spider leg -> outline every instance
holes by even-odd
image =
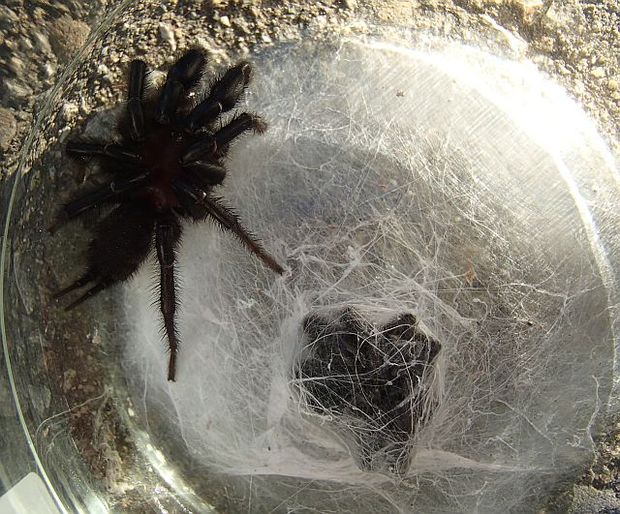
[[[278,274],[283,274],[284,268],[269,254],[265,250],[254,235],[245,229],[241,224],[238,215],[231,209],[222,204],[221,199],[213,197],[207,196],[202,202],[209,216],[213,219],[223,228],[232,232],[248,250],[255,254],[265,265]]]
[[[183,87],[181,83],[174,81],[167,81],[162,90],[156,112],[156,119],[159,124],[169,124],[171,121],[183,92]]]
[[[256,237],[242,226],[238,216],[233,210],[223,205],[221,199],[210,196],[197,185],[182,179],[177,179],[172,185],[178,196],[182,206],[195,219],[201,219],[208,216],[218,223],[222,229],[231,231],[249,251],[253,253],[268,267],[278,274],[282,274],[284,269],[262,246]]]
[[[247,113],[242,113],[236,117],[214,134],[213,138],[214,138],[218,149],[225,147],[234,139],[243,133],[249,130],[253,130],[256,133],[262,134],[267,127],[265,122],[259,117],[255,115]]]
[[[217,150],[217,142],[212,136],[204,134],[197,142],[190,145],[181,157],[181,162],[183,166],[185,166],[190,163],[196,162],[200,160],[204,157],[212,156]]]
[[[213,135],[204,134],[198,141],[189,146],[181,157],[181,163],[185,166],[190,163],[194,163],[207,157],[216,155],[216,152],[220,156],[225,152],[229,143],[244,132],[251,130],[261,133],[266,129],[266,125],[260,117],[246,113],[243,113],[233,119]]]
[[[110,284],[104,281],[103,281],[96,284],[96,285],[89,289],[76,300],[67,306],[65,307],[65,311],[71,310],[109,286]]]
[[[194,86],[199,79],[205,64],[205,59],[202,53],[198,50],[192,49],[187,52],[172,66],[168,72],[166,81],[163,87],[156,109],[156,120],[161,124],[169,124],[173,117],[176,111],[183,92]]]
[[[357,308],[351,306],[347,306],[342,309],[340,316],[339,321],[343,326],[344,328],[352,333],[368,335],[371,329],[370,325],[366,321]]]
[[[231,109],[235,106],[241,97],[251,79],[252,69],[250,64],[246,62],[242,62],[228,70],[225,74],[214,83],[207,98],[198,104],[189,114],[186,119],[186,127],[189,132],[194,132],[214,120],[218,115]]]
[[[177,302],[175,288],[175,272],[174,268],[175,258],[175,249],[181,234],[181,228],[176,219],[170,215],[157,220],[155,224],[155,243],[160,270],[160,306],[162,314],[170,351],[168,371],[168,381],[175,381],[176,369],[176,361],[178,349],[178,341],[175,323],[175,314]]]
[[[203,187],[206,187],[218,185],[222,183],[226,175],[226,169],[222,166],[213,163],[208,161],[199,160],[186,164],[183,168],[187,171],[186,175],[191,177]]]
[[[144,115],[142,103],[144,84],[144,79],[146,71],[146,64],[141,60],[133,60],[130,65],[128,89],[128,96],[127,109],[129,120],[129,130],[131,139],[136,142],[144,140]]]
[[[53,296],[54,299],[57,299],[75,290],[84,286],[96,278],[93,274],[87,272],[80,278],[67,287],[55,293]]]
[[[202,221],[207,215],[207,210],[202,204],[207,195],[205,191],[198,187],[190,180],[188,176],[179,177],[173,181],[173,188],[176,194],[180,204],[184,211],[188,213],[190,218],[196,221]]]
[[[84,195],[66,204],[55,222],[49,228],[49,232],[54,232],[59,226],[92,208],[120,197],[126,193],[131,191],[143,185],[150,179],[150,173],[140,173],[142,174],[131,177],[125,179],[115,180],[102,187]]]
[[[69,141],[66,145],[66,151],[70,154],[88,156],[99,156],[108,157],[117,161],[136,166],[140,166],[141,160],[139,155],[127,149],[120,145],[111,143],[90,143],[78,141]]]

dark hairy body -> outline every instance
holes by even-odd
[[[112,209],[96,223],[87,256],[88,266],[84,274],[73,283],[56,294],[58,298],[77,289],[89,286],[67,309],[71,309],[108,287],[127,280],[139,269],[154,248],[160,268],[160,305],[169,351],[168,380],[174,381],[176,376],[176,361],[179,345],[175,316],[178,301],[175,283],[176,252],[182,232],[181,220],[201,221],[210,219],[224,230],[232,232],[245,247],[276,273],[282,274],[284,270],[271,255],[267,253],[254,235],[243,227],[237,214],[212,192],[223,181],[227,171],[223,164],[231,142],[245,132],[262,133],[267,126],[257,115],[246,113],[238,114],[222,127],[221,114],[233,109],[242,96],[251,78],[251,65],[246,62],[238,63],[214,81],[206,97],[196,105],[190,105],[188,95],[200,81],[205,65],[205,56],[199,50],[189,50],[168,71],[166,82],[154,99],[144,99],[145,63],[140,60],[132,60],[129,71],[128,96],[125,115],[119,124],[122,140],[120,144],[71,140],[67,143],[66,150],[70,155],[94,157],[100,160],[105,173],[110,176],[105,186],[81,195],[64,205],[54,227],[105,205]]]

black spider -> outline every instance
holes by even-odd
[[[319,414],[328,415],[352,432],[358,444],[361,468],[371,470],[386,468],[393,473],[402,474],[408,467],[410,441],[417,427],[423,425],[429,415],[425,406],[429,386],[424,383],[425,375],[432,366],[441,349],[440,343],[426,335],[419,327],[416,317],[410,313],[402,313],[378,328],[369,323],[356,309],[349,307],[334,313],[312,313],[305,318],[303,326],[304,333],[307,337],[307,345],[297,373],[301,385],[307,394],[309,406]]]
[[[223,161],[233,140],[246,131],[262,133],[267,126],[257,115],[240,113],[222,127],[220,115],[236,106],[250,80],[252,70],[249,63],[242,62],[229,69],[213,83],[207,96],[195,106],[191,106],[187,95],[200,81],[206,60],[201,52],[193,49],[184,54],[168,71],[166,81],[157,97],[146,100],[143,93],[146,65],[141,59],[130,62],[127,109],[119,125],[122,138],[122,144],[78,141],[68,141],[66,151],[71,155],[97,157],[110,178],[106,185],[76,198],[65,205],[54,227],[99,206],[111,206],[112,210],[95,225],[93,238],[89,246],[87,271],[74,283],[57,293],[57,298],[89,284],[93,285],[66,309],[71,309],[106,288],[130,278],[146,259],[154,245],[160,267],[160,303],[164,327],[170,350],[168,380],[175,381],[176,359],[179,343],[175,324],[176,297],[175,288],[175,254],[182,230],[180,219],[200,221],[210,218],[223,229],[230,231],[267,266],[277,273],[283,273],[283,269],[263,248],[256,238],[242,226],[236,213],[213,194],[214,188],[224,180],[226,173]]]

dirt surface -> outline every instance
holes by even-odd
[[[572,0],[558,1],[528,0],[378,1],[344,0],[319,2],[258,0],[209,0],[192,2],[180,0],[163,2],[134,2],[94,44],[87,65],[77,68],[73,79],[80,87],[66,89],[57,102],[52,125],[40,124],[46,129],[39,148],[53,148],[59,153],[59,141],[76,125],[93,112],[116,103],[123,98],[127,60],[142,56],[154,68],[172,62],[186,47],[199,46],[207,52],[214,68],[234,58],[250,57],[256,49],[284,42],[363,35],[375,36],[381,30],[395,35],[425,33],[485,46],[503,55],[530,60],[566,87],[596,121],[618,157],[620,153],[620,0]],[[0,155],[4,182],[14,174],[20,162],[20,152],[52,87],[101,25],[102,15],[121,5],[107,0],[93,2],[5,0],[0,7]],[[128,473],[133,463],[130,457],[134,447],[116,427],[120,426],[99,375],[84,381],[100,348],[91,343],[78,358],[57,357],[54,350],[49,351],[47,370],[54,369],[63,376],[61,391],[68,406],[83,406],[71,411],[72,432],[90,469],[106,486],[121,508],[138,512],[130,506],[140,502],[139,493],[112,484],[111,473]],[[599,457],[576,488],[571,512],[620,512],[620,424],[598,438]],[[106,448],[106,455],[93,450],[92,440]],[[574,494],[568,489],[563,497],[569,506]],[[84,403],[100,397],[96,404]],[[70,343],[79,348],[81,340]]]
[[[618,0],[589,1],[497,0],[411,1],[379,0],[372,2],[345,0],[318,2],[288,2],[245,0],[208,0],[192,2],[179,0],[160,3],[136,2],[113,36],[104,40],[104,52],[84,106],[66,106],[64,114],[68,122],[77,114],[84,115],[114,94],[108,90],[125,72],[118,64],[136,55],[143,55],[156,66],[171,61],[179,49],[197,45],[210,51],[214,64],[226,60],[231,50],[239,55],[250,54],[254,48],[283,41],[296,42],[316,32],[341,37],[351,33],[374,34],[378,25],[424,31],[454,39],[474,42],[481,39],[507,49],[515,44],[506,37],[508,33],[525,43],[520,53],[566,86],[599,123],[611,143],[617,147],[620,130],[620,4]],[[41,95],[55,83],[59,73],[84,43],[101,14],[118,4],[107,0],[92,2],[25,2],[21,0],[9,0],[0,6],[0,99],[4,108],[0,115],[0,150],[5,161],[4,174],[12,173],[20,144],[28,130]]]

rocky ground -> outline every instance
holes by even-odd
[[[377,25],[412,28],[466,41],[486,38],[502,46],[511,46],[504,34],[509,32],[525,42],[523,54],[564,84],[598,121],[612,144],[616,144],[620,130],[620,75],[618,63],[620,52],[620,3],[616,0],[592,1],[582,0],[489,0],[419,1],[377,0],[373,2],[354,0],[280,2],[273,0],[210,0],[194,1],[173,0],[159,3],[135,2],[112,36],[104,38],[104,53],[91,83],[89,103],[98,104],[108,100],[111,88],[125,71],[116,64],[134,55],[144,55],[157,65],[171,60],[178,48],[196,45],[209,50],[215,62],[223,60],[230,51],[243,55],[251,53],[255,47],[269,45],[282,41],[295,42],[313,33],[338,35],[374,33]],[[122,4],[108,0],[81,2],[66,0],[59,2],[8,0],[0,6],[0,101],[0,151],[5,160],[4,173],[11,174],[17,152],[29,127],[40,96],[56,82],[59,73],[86,41],[103,14]],[[78,114],[78,108],[69,104],[65,109],[65,119]],[[82,110],[93,107],[85,104]]]
[[[375,35],[378,31],[415,30],[473,43],[481,41],[499,52],[530,60],[565,86],[597,122],[618,157],[620,153],[620,1],[616,0],[377,0],[294,1],[256,0],[141,1],[133,2],[59,0],[53,1],[4,0],[0,8],[0,143],[1,177],[6,183],[18,168],[22,149],[34,127],[46,127],[45,137],[38,144],[44,149],[92,111],[111,104],[123,96],[124,62],[135,56],[142,56],[153,66],[164,65],[189,46],[200,46],[208,52],[214,65],[227,61],[230,55],[251,55],[255,49],[279,43],[350,35]],[[575,502],[569,507],[573,492],[568,493],[566,509],[576,513],[620,513],[620,422],[598,440],[599,454],[595,463],[574,490]],[[82,58],[87,61],[72,77],[81,84],[78,88],[53,89],[73,61]],[[57,94],[51,127],[36,117],[43,107],[53,103],[46,93]],[[116,18],[105,14],[124,9]],[[81,50],[94,40],[91,51]]]

